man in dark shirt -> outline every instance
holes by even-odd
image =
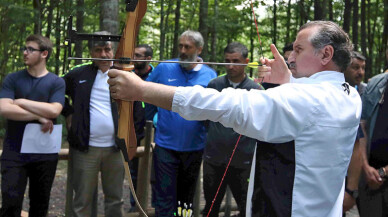
[[[352,216],[352,213],[358,215],[358,212],[356,204],[356,200],[358,197],[358,184],[362,166],[360,149],[359,146],[359,140],[364,136],[360,127],[355,143],[352,156],[349,166],[346,180],[344,200],[343,208],[344,208],[343,212],[348,212],[347,216]],[[361,97],[367,85],[362,82],[364,78],[365,73],[365,69],[366,59],[363,55],[355,51],[352,51],[351,56],[351,63],[346,69],[344,73],[345,77],[345,81],[357,89],[357,90]]]
[[[10,74],[5,78],[0,94],[0,115],[6,118],[8,122],[1,161],[1,182],[2,204],[0,211],[0,216],[9,217],[20,217],[25,189],[28,181],[29,183],[29,191],[30,205],[29,216],[46,216],[48,211],[50,192],[55,175],[58,158],[58,153],[21,153],[21,147],[29,144],[24,143],[23,138],[25,129],[28,124],[40,124],[43,133],[51,133],[53,129],[53,124],[56,118],[61,112],[64,103],[65,85],[64,81],[54,74],[49,72],[46,67],[47,61],[52,51],[52,42],[47,38],[40,35],[31,35],[27,37],[25,47],[22,48],[26,69]]]
[[[140,146],[141,141],[143,140],[145,136],[144,132],[146,121],[146,106],[152,106],[140,101],[134,101],[133,108],[134,108],[133,117],[134,123],[137,142],[137,146]],[[133,59],[136,60],[151,60],[153,55],[153,51],[151,47],[147,44],[141,44],[136,47]],[[134,62],[134,72],[140,77],[145,81],[154,68],[149,62]],[[132,161],[131,174],[135,190],[137,187],[138,160],[138,158],[133,158]],[[132,194],[131,193],[130,201],[131,205],[130,212],[135,212],[136,204]]]
[[[236,143],[239,139],[239,144],[234,154],[233,159],[228,169],[228,173],[224,179],[209,216],[218,216],[220,205],[224,196],[227,185],[231,190],[240,211],[240,216],[245,216],[245,210],[249,176],[256,140],[242,135],[240,139],[238,134],[231,128],[226,128],[221,123],[208,121],[208,128],[207,141],[204,152],[203,177],[203,186],[206,204],[203,214],[207,216],[226,168]],[[224,88],[253,89],[263,89],[248,77],[245,72],[245,66],[226,65],[226,75],[216,78],[209,82],[207,88],[213,88],[221,92]],[[245,64],[249,62],[248,55],[248,50],[243,44],[236,42],[231,42],[224,50],[224,60],[228,63],[240,63]]]
[[[387,180],[388,176],[388,106],[388,94],[387,90],[388,84],[388,71],[386,68],[384,73],[374,76],[368,83],[368,85],[362,96],[363,108],[362,106],[361,124],[365,137],[360,139],[360,143],[362,160],[362,167],[363,171],[359,187],[359,206],[360,216],[366,216],[370,217],[381,216],[388,216],[388,205],[387,201],[388,195],[388,184]]]

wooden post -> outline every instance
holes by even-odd
[[[199,172],[197,181],[195,194],[194,197],[194,202],[193,200],[194,205],[194,209],[193,211],[194,217],[200,217],[201,215],[201,206],[200,201],[202,185],[202,174],[203,168],[201,164],[200,172]]]
[[[144,152],[142,156],[143,157],[139,157],[138,176],[136,193],[138,197],[140,205],[144,208],[143,209],[147,210],[148,206],[148,191],[150,183],[151,161],[151,150],[150,152],[152,139],[153,125],[152,121],[147,121],[146,123],[145,138],[142,142],[142,146],[144,146]],[[145,216],[141,213],[139,213],[139,216]]]

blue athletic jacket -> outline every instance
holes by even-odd
[[[195,151],[203,149],[205,145],[206,137],[205,127],[204,127],[203,122],[197,121],[187,121],[174,112],[159,108],[157,126],[155,134],[155,143],[161,147],[178,151]],[[208,66],[199,64],[193,69],[189,71],[184,70],[178,63],[160,63],[149,76],[146,80],[152,82],[159,83],[171,86],[189,86],[200,85],[204,87],[208,85],[209,81],[216,77],[215,71]]]

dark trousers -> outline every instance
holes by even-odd
[[[230,165],[229,167],[215,201],[209,216],[218,217],[220,206],[226,191],[226,187],[229,186],[238,206],[240,212],[240,216],[245,216],[246,202],[247,193],[248,187],[248,181],[250,173],[250,166],[252,165],[248,165],[244,168],[236,168]],[[226,169],[226,165],[215,165],[208,162],[204,161],[203,166],[203,187],[206,203],[203,213],[206,217],[208,213],[215,196],[218,188]]]
[[[28,179],[29,181],[29,194],[30,202],[29,217],[45,217],[48,211],[51,188],[54,180],[58,160],[50,161],[42,161],[26,163],[21,162],[7,161],[1,161],[1,182],[2,204],[0,211],[0,217],[20,217],[24,195]]]
[[[388,216],[388,182],[386,179],[383,185],[379,188],[375,190],[370,189],[366,182],[366,179],[364,173],[362,173],[359,186],[359,191],[358,204],[357,204],[359,211],[360,217],[375,217]]]
[[[188,207],[193,203],[193,199],[202,159],[203,150],[190,152],[179,152],[163,148],[157,145],[156,146],[153,157],[153,164],[155,169],[156,189],[155,194],[156,204],[155,208],[156,216],[161,217],[167,217],[174,216],[174,211],[176,213],[178,201],[180,202],[182,207],[186,203]]]

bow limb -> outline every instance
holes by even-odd
[[[130,172],[130,160],[132,160],[136,153],[137,143],[133,119],[133,101],[117,101],[119,109],[118,138],[116,142],[123,154],[123,161],[131,192],[139,209],[144,216],[148,216],[141,206],[138,200],[133,184],[132,178]],[[122,57],[132,57],[134,52],[136,42],[136,38],[141,20],[145,13],[147,4],[146,5],[146,0],[127,0],[127,13],[125,25],[115,56],[116,60]],[[132,70],[134,66],[125,68],[125,70]]]

